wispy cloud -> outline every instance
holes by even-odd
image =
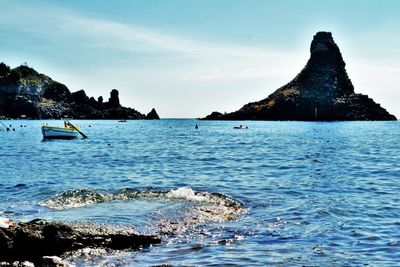
[[[9,29],[14,32],[19,32],[25,40],[32,38],[35,42],[27,44],[38,50],[46,57],[59,58],[63,54],[61,61],[71,67],[55,74],[53,69],[41,70],[58,78],[73,89],[85,88],[90,95],[107,95],[109,88],[119,88],[126,97],[122,100],[123,104],[133,106],[141,110],[147,110],[155,105],[163,116],[177,117],[182,116],[203,116],[213,110],[221,108],[227,111],[233,111],[248,101],[253,101],[263,97],[270,91],[294,76],[303,65],[308,55],[299,55],[266,47],[216,42],[209,40],[189,38],[172,32],[159,31],[159,29],[124,23],[80,14],[70,10],[46,6],[35,7],[24,4],[16,7],[0,10],[0,27]],[[243,90],[249,93],[243,96]],[[15,42],[21,44],[20,40]]]
[[[40,71],[59,77],[61,81],[75,89],[85,88],[90,95],[107,94],[110,88],[125,89],[123,103],[145,110],[153,106],[159,107],[163,116],[182,116],[180,112],[184,107],[186,116],[202,116],[216,109],[232,111],[249,101],[254,101],[265,97],[275,89],[291,79],[301,70],[308,58],[308,46],[287,51],[258,44],[220,42],[210,39],[190,37],[158,28],[129,23],[123,23],[52,6],[35,6],[26,3],[6,1],[0,10],[0,32],[1,36],[0,43],[9,42],[20,47],[23,51],[31,49],[32,54],[40,54],[44,61],[55,62],[59,59],[61,69],[58,74],[51,68]],[[398,83],[399,71],[396,57],[380,58],[382,64],[377,64],[376,59],[372,58],[370,63],[359,60],[365,56],[358,46],[347,46],[339,42],[345,57],[349,72],[355,85],[357,92],[367,93],[374,97],[380,97],[379,101],[384,105],[389,102],[388,110],[399,109],[391,96],[396,95],[393,85]],[[375,37],[354,34],[340,39],[365,42]],[[162,95],[162,99],[155,99],[154,95]],[[185,107],[178,103],[185,101]],[[383,32],[376,28],[373,32]],[[180,106],[179,111],[173,106]]]
[[[278,63],[286,62],[299,57],[287,52],[281,52],[263,47],[223,44],[191,39],[176,35],[164,33],[153,29],[135,25],[130,25],[108,20],[87,17],[75,13],[70,10],[48,7],[44,11],[42,6],[40,11],[31,7],[21,7],[2,14],[0,24],[9,26],[27,32],[31,35],[47,40],[61,39],[69,43],[94,49],[99,48],[104,48],[124,51],[126,53],[157,56],[161,57],[166,56],[175,63],[174,69],[180,66],[186,69],[189,64],[191,72],[179,76],[180,79],[224,79],[228,78],[237,79],[251,78],[289,72],[291,68]]]

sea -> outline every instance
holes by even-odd
[[[156,121],[130,120],[123,122],[108,120],[73,120],[89,138],[43,141],[41,131],[42,124],[62,126],[62,120],[20,120],[2,121],[16,131],[0,130],[0,216],[20,222],[38,218],[69,223],[96,224],[124,229],[133,229],[139,233],[160,235],[163,241],[159,244],[134,250],[116,251],[83,249],[64,256],[66,261],[77,266],[155,266],[164,264],[174,266],[400,266],[400,122],[316,122],[222,121],[201,121],[189,119],[164,119]],[[242,124],[244,129],[233,129]]]

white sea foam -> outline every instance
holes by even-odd
[[[170,191],[166,194],[166,197],[170,199],[183,199],[193,201],[205,201],[207,200],[205,196],[196,194],[194,190],[189,187],[179,187],[181,188],[174,189]]]
[[[0,217],[0,228],[9,228],[9,219]]]
[[[164,201],[186,201],[195,202],[197,206],[211,205],[215,208],[207,208],[207,210],[216,210],[222,208],[229,210],[238,210],[242,208],[242,204],[236,200],[228,196],[219,193],[201,192],[195,191],[189,187],[182,187],[168,191],[162,191],[146,190],[142,191],[128,188],[113,192],[107,192],[89,189],[75,189],[62,192],[47,200],[39,203],[41,205],[56,210],[61,210],[81,207],[94,204],[116,200],[131,200],[140,199]],[[206,212],[211,214],[214,212]]]
[[[77,189],[73,190],[66,191],[56,195],[50,199],[46,201],[40,202],[39,204],[55,210],[60,210],[80,207],[103,202],[110,201],[114,198],[111,194],[98,192],[94,190],[86,189]]]
[[[183,205],[184,209],[171,213],[170,209],[167,213],[160,212],[157,216],[158,218],[156,223],[159,233],[170,235],[189,233],[198,225],[210,222],[221,222],[233,220],[237,220],[245,209],[241,203],[233,198],[224,194],[196,191],[189,187],[180,187],[169,191],[143,190],[139,190],[127,188],[111,192],[87,189],[78,189],[66,191],[58,194],[48,200],[41,203],[51,209],[60,210],[80,207],[115,200],[132,201],[136,200],[159,201],[187,202],[191,205]]]

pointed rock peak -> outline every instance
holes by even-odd
[[[112,107],[116,107],[120,106],[119,95],[119,93],[117,89],[112,89],[110,93],[109,104]]]
[[[310,49],[311,55],[310,59],[308,63],[309,67],[311,67],[317,64],[317,68],[320,68],[324,66],[329,66],[333,67],[337,69],[343,69],[344,72],[345,63],[343,59],[339,48],[332,37],[332,33],[328,32],[319,32],[314,35],[311,45]]]
[[[155,109],[154,108],[147,114],[146,119],[153,120],[159,120],[160,118]]]
[[[319,32],[314,35],[310,49],[311,55],[304,69],[288,84],[281,89],[296,87],[299,92],[324,92],[324,96],[328,96],[333,95],[337,96],[342,95],[348,95],[354,92],[354,88],[348,76],[345,68],[345,64],[338,46],[334,41],[331,32]]]
[[[315,34],[311,44],[311,46],[310,50],[312,54],[318,52],[323,52],[328,51],[333,49],[331,48],[335,48],[336,45],[333,39],[331,32],[319,32]]]
[[[396,120],[396,118],[367,96],[355,93],[354,88],[349,78],[345,68],[345,63],[342,57],[341,53],[330,32],[319,32],[314,35],[310,48],[311,56],[303,70],[291,81],[277,90],[266,98],[260,101],[247,104],[237,111],[231,113],[223,114],[215,112],[206,117],[206,119],[221,120],[303,120],[307,121],[314,120],[330,121],[337,120]]]
[[[34,76],[40,75],[39,74],[36,70],[32,68],[27,65],[20,65],[13,70],[16,71],[20,73],[21,77]]]
[[[83,89],[80,90],[73,93],[72,94],[72,98],[75,103],[79,104],[83,104],[89,101],[89,97],[88,97]]]

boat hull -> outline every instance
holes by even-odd
[[[75,129],[71,129],[58,127],[42,126],[42,130],[43,138],[46,139],[73,139],[78,137],[78,133]]]

